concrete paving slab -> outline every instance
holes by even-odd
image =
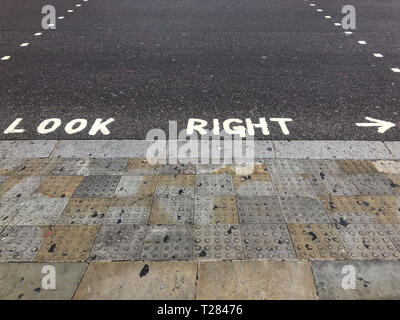
[[[237,201],[239,218],[240,223],[284,223],[285,219],[282,211],[278,197],[272,197],[259,196],[255,197],[237,197]]]
[[[195,283],[196,283],[197,263],[193,261],[188,262],[184,261],[147,261],[143,262],[124,262],[102,263],[91,263],[88,268],[75,294],[74,299],[79,299],[90,300],[97,299],[102,300],[106,299],[119,300],[131,299],[138,300],[187,300],[194,299],[196,290]]]
[[[51,173],[51,175],[60,176],[84,176],[87,172],[93,161],[93,159],[85,158],[59,158],[58,164],[56,166]]]
[[[274,188],[270,178],[268,174],[253,174],[251,175],[237,175],[233,176],[234,181],[235,191],[238,196],[275,196],[276,192]]]
[[[109,206],[111,199],[107,198],[72,198],[70,200],[60,216],[57,221],[57,225],[101,225],[102,222],[105,216],[105,214]]]
[[[312,184],[317,195],[321,196],[328,195],[346,195],[350,196],[357,195],[359,192],[355,186],[351,182],[347,180],[345,176],[341,174],[327,175],[314,174],[310,174],[309,177]]]
[[[122,175],[124,171],[127,164],[128,160],[127,158],[97,158],[99,159],[94,159],[86,174],[87,175]]]
[[[380,160],[378,161],[372,161],[373,164],[379,172],[384,173],[393,173],[397,174],[400,173],[400,163],[399,161],[391,160]]]
[[[151,211],[149,220],[149,224],[173,224],[193,224],[194,212],[195,200],[193,196],[179,196],[169,195],[168,193],[160,196],[156,196],[154,199]]]
[[[202,300],[219,300],[223,299],[236,300],[255,299],[253,300],[302,299],[300,300],[316,299],[316,295],[310,263],[302,261],[226,261],[210,262],[206,262],[200,262],[199,273],[199,278],[197,288],[197,299]]]
[[[382,228],[386,233],[389,237],[391,241],[395,244],[396,248],[400,251],[400,224],[382,224],[381,226]]]
[[[21,209],[25,203],[27,201],[11,198],[3,198],[1,199],[0,200],[0,226],[7,226],[18,213]]]
[[[298,160],[288,159],[266,159],[266,162],[269,173],[274,176],[285,175],[292,175],[303,174],[305,173],[305,169],[303,167],[302,162]]]
[[[0,141],[0,158],[12,158],[45,157],[49,157],[57,143],[57,140],[11,140],[7,141]]]
[[[87,263],[52,263],[51,265],[44,263],[0,263],[0,299],[5,300],[68,300],[72,298],[77,287],[87,267]],[[51,289],[43,288],[42,284],[42,280],[49,272],[46,266],[54,267],[55,273],[55,288]]]
[[[294,196],[296,197],[279,197],[283,213],[288,223],[330,223],[331,221],[328,216],[318,198]]]
[[[400,160],[400,141],[385,141],[384,143],[388,149],[393,155],[395,159]]]
[[[296,259],[296,255],[287,229],[286,224],[242,224],[241,229],[244,251],[244,260],[285,260]]]
[[[331,175],[341,174],[342,172],[337,163],[335,160],[315,160],[311,159],[309,160],[301,160],[300,162],[305,171],[308,175],[318,175],[322,176]]]
[[[33,195],[34,197],[41,198],[71,198],[76,189],[82,181],[83,177],[81,176],[47,176],[43,181],[39,187]]]
[[[239,224],[238,215],[238,211],[236,201],[236,197],[228,196],[217,196],[213,197],[209,196],[197,196],[195,201],[194,224]]]
[[[344,262],[338,261],[312,261],[312,267],[318,298],[324,300],[340,300],[349,299],[353,300],[366,299],[393,299],[398,300],[400,297],[400,261],[348,261]],[[350,275],[348,269],[342,269],[346,266],[353,267],[355,272],[355,288],[343,289],[342,284],[343,278]]]
[[[398,195],[396,188],[386,177],[378,174],[347,174],[345,179],[355,186],[358,191],[358,195]]]
[[[87,197],[91,198],[96,197],[106,197],[110,198],[114,196],[115,191],[121,177],[119,176],[104,175],[106,176],[85,176],[79,185],[76,189],[73,197],[80,198]]]
[[[194,240],[195,244],[194,249],[194,259],[201,260],[243,260],[243,245],[239,225],[217,224],[219,225],[194,225]]]
[[[20,177],[33,176],[48,176],[58,163],[59,159],[47,158],[29,158],[12,172],[12,176]]]
[[[174,196],[194,196],[195,188],[195,175],[160,175],[157,180],[157,183],[155,191],[155,196],[161,196],[167,194]]]
[[[393,157],[382,142],[376,141],[341,141],[337,140],[327,141],[328,140],[315,141],[295,140],[297,141],[273,141],[274,149],[276,153],[276,158],[301,159],[381,159],[386,160],[393,159]],[[392,146],[393,149],[397,149],[399,151],[398,155],[400,155],[400,145],[397,147]],[[391,147],[386,143],[391,151]]]
[[[374,174],[379,173],[377,169],[371,161],[365,160],[337,160],[337,163],[343,174]]]
[[[231,196],[235,195],[234,187],[233,183],[232,176],[228,175],[206,174],[202,174],[200,175],[196,175],[196,191],[198,195],[207,196]]]
[[[279,175],[273,175],[273,180],[276,191],[279,196],[297,196],[316,197],[316,194],[312,185],[309,179],[306,175],[292,175],[283,174]]]
[[[114,224],[119,225],[129,225],[133,224],[138,225],[146,225],[148,221],[153,200],[152,198],[148,197],[135,197],[131,198],[114,198],[111,202],[103,221],[103,225],[110,225]]]
[[[0,185],[0,196],[3,198],[8,198],[16,200],[28,200],[41,183],[46,177],[9,177],[4,183]]]
[[[0,176],[6,176],[10,174],[27,160],[26,158],[6,158],[4,159],[0,159]]]

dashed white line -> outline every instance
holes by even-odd
[[[349,35],[354,34],[350,31],[345,31],[344,33],[347,35]]]
[[[39,36],[43,34],[39,32],[37,33],[35,33],[34,36]]]
[[[341,23],[334,23],[335,26],[341,26]]]
[[[74,10],[67,10],[68,13],[70,13],[74,12]]]
[[[3,56],[0,60],[4,61],[7,60],[8,60],[12,57],[10,56]]]
[[[396,73],[400,73],[400,69],[398,68],[391,68],[392,71]]]
[[[382,58],[384,56],[382,54],[378,53],[374,53],[373,55],[378,58]]]
[[[331,19],[331,16],[325,16],[326,19]]]
[[[367,44],[367,42],[362,40],[363,41],[358,41],[359,44],[363,45]]]
[[[316,9],[317,12],[322,12],[324,10],[320,9]]]
[[[313,7],[316,5],[314,4],[308,4]]]
[[[25,47],[29,45],[29,43],[25,42],[21,44],[20,43],[20,47]]]
[[[64,19],[64,16],[59,16],[58,19]]]
[[[80,4],[76,4],[76,7],[80,7],[82,5]]]

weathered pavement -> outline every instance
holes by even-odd
[[[5,299],[252,299],[365,299],[400,298],[400,216],[399,212],[400,182],[400,162],[395,143],[369,142],[368,161],[362,158],[368,147],[355,150],[349,144],[345,150],[329,141],[331,154],[322,155],[324,150],[323,142],[315,149],[321,151],[303,158],[266,157],[255,162],[254,173],[240,176],[234,165],[151,165],[142,157],[122,157],[114,152],[114,142],[100,141],[88,147],[85,155],[77,155],[72,145],[79,143],[75,141],[0,142],[0,298]],[[56,268],[56,290],[42,289],[42,269],[46,264]],[[342,268],[355,267],[356,289],[345,290],[342,286]],[[292,142],[290,149],[297,150],[301,142]],[[119,147],[119,152],[128,155],[131,149]],[[280,148],[273,143],[273,153]]]
[[[168,129],[168,121],[178,121],[178,129],[185,129],[189,118],[223,121],[230,118],[258,120],[264,116],[269,122],[270,135],[264,135],[257,129],[257,139],[281,139],[400,140],[399,122],[400,73],[392,71],[400,68],[400,3],[395,0],[355,0],[350,2],[356,9],[356,29],[349,35],[338,25],[343,17],[341,10],[348,1],[308,0],[218,0],[163,1],[99,0],[80,1],[52,0],[59,17],[56,30],[45,31],[41,29],[41,7],[50,3],[46,0],[2,0],[0,14],[0,57],[11,56],[8,60],[0,61],[0,139],[145,139],[148,131],[154,128]],[[96,118],[113,119],[109,135],[89,135],[88,131]],[[366,117],[393,122],[396,126],[380,134],[375,127],[357,127],[355,123],[368,123]],[[58,129],[42,134],[36,129],[43,120],[58,118],[62,123]],[[63,128],[72,119],[85,119],[89,124],[82,130],[69,135]],[[284,135],[276,122],[270,122],[269,118],[291,118],[288,136]],[[23,119],[18,127],[25,132],[2,134],[18,117]]]

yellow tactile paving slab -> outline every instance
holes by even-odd
[[[22,164],[23,164],[26,159],[22,158],[7,158],[5,159],[0,159],[0,176],[7,176],[11,174],[12,174],[12,172]]]
[[[60,160],[56,158],[32,158],[27,160],[14,170],[11,174],[13,176],[23,177],[24,176],[45,176],[49,175],[59,162]]]
[[[156,188],[157,178],[156,176],[145,176],[142,181],[138,190],[136,194],[137,197],[150,197],[154,196],[155,188]]]
[[[337,160],[336,162],[343,173],[348,174],[373,174],[378,173],[378,171],[374,164],[370,161],[366,160]]]
[[[71,198],[75,190],[83,179],[83,176],[47,176],[41,184],[35,193],[48,197],[53,198]]]
[[[57,224],[64,225],[74,224],[89,225],[100,225],[109,206],[111,199],[107,198],[72,198],[68,203],[64,210],[58,219]]]
[[[321,201],[325,209],[335,221],[342,224],[351,223],[371,223],[375,222],[383,224],[390,224],[399,223],[399,197],[395,196],[335,196],[331,197],[321,197]]]
[[[75,294],[74,299],[122,299],[171,300],[195,299],[196,285],[197,263],[193,261],[146,261],[144,262],[123,262],[101,263],[91,263],[88,268]]]
[[[161,175],[160,177],[159,175],[157,182],[157,186],[168,186],[187,187],[194,187],[195,183],[195,175]]]
[[[210,262],[200,262],[199,271],[199,277],[197,287],[197,299],[202,300],[248,300],[305,299],[316,299],[316,294],[310,262],[301,261],[228,261]]]
[[[166,194],[154,198],[149,220],[149,224],[182,224],[193,223],[194,205],[195,201],[193,196],[177,196]]]
[[[349,258],[341,240],[338,232],[333,224],[288,224],[288,229],[296,252],[297,258],[301,259],[320,260],[344,260]]]
[[[387,160],[380,160],[378,161],[372,161],[373,164],[378,171],[382,173],[400,173],[400,163],[399,161]]]
[[[34,261],[39,262],[63,262],[86,261],[91,250],[97,233],[99,229],[99,226],[60,226],[58,225],[51,228],[45,236],[46,237],[42,246],[35,258]]]

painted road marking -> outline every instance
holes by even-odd
[[[341,23],[334,23],[335,26],[341,26]]]
[[[363,41],[358,41],[359,44],[363,45],[367,44],[367,42],[362,40]]]
[[[351,35],[353,33],[350,31],[345,31],[344,33],[347,35]]]
[[[378,58],[382,58],[384,56],[382,54],[378,53],[374,53],[373,55]]]
[[[316,11],[320,12],[324,11],[321,9],[316,9]]]
[[[326,19],[331,19],[331,16],[325,16]]]
[[[64,16],[59,16],[58,19],[64,19]]]
[[[2,61],[8,60],[12,57],[10,56],[5,56],[0,59],[0,60],[4,60]]]
[[[386,121],[376,119],[368,117],[365,117],[366,121],[372,121],[368,123],[357,123],[354,125],[361,127],[378,127],[378,129],[377,131],[382,134],[392,127],[396,126],[394,123]]]
[[[70,13],[74,12],[74,10],[67,10],[68,13]]]
[[[25,42],[21,44],[20,47],[25,47],[29,45],[29,43]]]
[[[400,69],[398,68],[391,68],[391,69],[393,72],[400,73]]]
[[[80,4],[76,4],[76,7],[80,7],[82,5]]]
[[[43,34],[39,32],[37,33],[35,33],[34,36],[39,36]]]

